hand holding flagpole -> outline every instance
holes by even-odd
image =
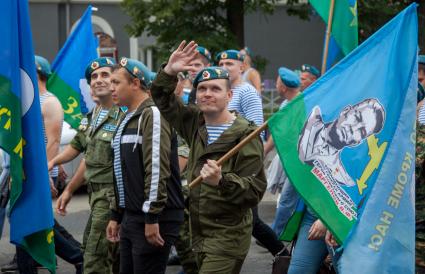
[[[266,122],[252,132],[244,139],[238,144],[224,155],[217,161],[217,165],[221,166],[222,164],[228,160],[233,156],[240,151],[240,149],[250,142],[252,140],[257,137],[260,133],[266,129],[268,125],[268,121],[267,120]],[[198,185],[202,182],[202,176],[200,175],[194,180],[189,184],[189,188],[192,188]]]

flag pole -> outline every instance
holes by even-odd
[[[325,45],[323,57],[321,72],[322,76],[326,71],[327,61],[329,45],[329,42],[332,29],[332,24],[334,8],[335,0],[331,0],[330,4],[327,28],[326,33]]]
[[[267,128],[268,124],[267,120],[265,123],[252,132],[239,143],[224,155],[217,161],[217,165],[220,166],[225,162],[228,160],[238,152],[243,147],[256,137],[263,131]],[[202,176],[199,176],[189,184],[189,188],[192,188],[198,185],[202,182]]]

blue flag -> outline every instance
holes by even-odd
[[[76,28],[70,35],[55,59],[52,65],[52,74],[47,83],[47,89],[54,94],[59,100],[64,110],[64,119],[74,128],[78,128],[83,115],[92,109],[95,105],[90,95],[90,89],[85,77],[85,70],[87,66],[93,59],[97,58],[97,43],[96,38],[93,33],[91,17],[93,8],[89,5],[86,11],[80,20]]]
[[[271,118],[268,124],[287,175],[305,202],[316,214],[345,248],[341,261],[342,273],[412,273],[414,268],[414,207],[413,174],[415,166],[414,144],[417,79],[417,59],[418,45],[416,4],[412,4],[347,56],[312,85]]]
[[[356,227],[345,246],[341,262],[341,273],[414,273],[415,258],[415,212],[414,178],[415,162],[415,119],[416,115],[417,71],[417,34],[418,30],[416,8],[416,4],[412,4],[377,33],[373,39],[386,39],[385,47],[378,47],[375,51],[382,53],[373,57],[373,63],[378,62],[379,69],[386,65],[384,71],[387,77],[382,79],[380,88],[382,95],[388,98],[388,104],[395,104],[398,118],[391,122],[396,126],[394,134],[388,143],[387,154],[362,212]],[[384,63],[380,62],[380,58],[388,60]],[[381,78],[376,77],[375,81]]]
[[[35,260],[49,268],[50,272],[55,272],[55,263],[53,233],[53,218],[52,205],[47,168],[47,162],[42,123],[32,39],[29,19],[28,4],[27,0],[2,0],[0,4],[0,36],[3,40],[0,44],[0,60],[3,65],[0,68],[0,147],[10,155],[11,178],[10,215],[11,232],[10,237],[12,243],[20,245],[26,249]]]
[[[326,64],[326,71],[328,70],[340,60],[344,57],[344,55],[340,49],[337,43],[332,35],[331,35],[329,40],[328,51],[327,59]],[[323,59],[322,62],[323,64]]]

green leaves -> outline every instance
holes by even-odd
[[[126,26],[127,31],[132,35],[139,36],[144,32],[157,38],[156,50],[159,55],[160,62],[165,60],[169,55],[171,50],[175,49],[182,40],[195,40],[198,44],[208,48],[211,52],[216,53],[222,49],[233,48],[240,48],[235,32],[231,31],[228,13],[239,12],[230,9],[231,5],[234,0],[167,0],[143,1],[137,0],[123,0],[122,7],[132,19],[131,24]],[[266,0],[238,0],[242,2],[245,14],[259,9],[267,13],[273,13],[275,0],[270,1]]]

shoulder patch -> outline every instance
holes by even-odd
[[[105,124],[102,128],[103,130],[111,132],[115,132],[115,131],[117,127],[116,125],[110,124]]]
[[[87,118],[85,116],[81,121],[79,126],[78,129],[84,131],[87,129],[89,123]]]

